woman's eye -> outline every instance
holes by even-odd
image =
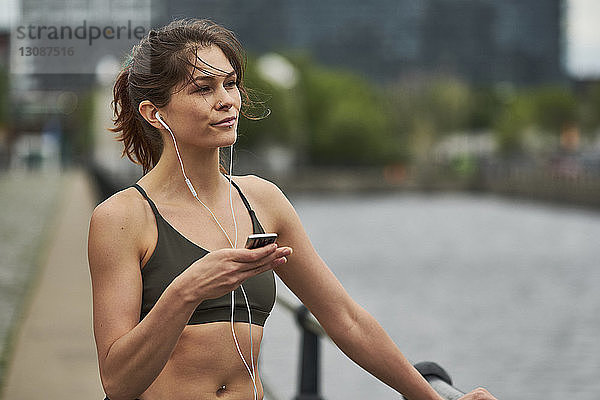
[[[207,93],[212,89],[208,86],[200,86],[202,87],[198,87],[194,92],[195,93],[200,93],[202,94]]]

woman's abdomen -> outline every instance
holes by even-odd
[[[215,322],[201,325],[190,325],[185,328],[169,360],[157,378],[140,398],[142,400],[199,400],[203,399],[236,400],[253,400],[253,383],[236,347],[229,322]],[[235,331],[239,346],[250,368],[250,346],[249,325],[245,323],[235,323]],[[263,327],[252,325],[252,354],[255,367],[258,359]],[[262,399],[262,387],[256,370],[258,399]]]

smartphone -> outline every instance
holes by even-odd
[[[265,233],[261,234],[253,234],[248,236],[245,246],[248,249],[252,249],[262,247],[276,242],[278,235],[275,233]]]

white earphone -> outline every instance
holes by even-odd
[[[166,123],[162,120],[158,111],[156,111],[155,114],[155,116],[158,120],[166,129],[170,130],[170,129]]]
[[[234,223],[235,237],[233,242],[211,209],[202,202],[188,177],[187,177],[174,134],[168,125],[162,119],[158,111],[154,115],[159,122],[171,135],[184,179],[193,197],[208,210],[219,227],[226,237],[232,248],[237,248],[237,224],[234,211],[231,191],[232,183],[233,153],[233,143],[231,146],[229,176],[229,194],[230,206]],[[246,293],[242,285],[240,285],[241,290],[245,301],[248,314],[250,343],[250,358],[251,368],[242,353],[235,333],[234,326],[235,295],[235,291],[231,291],[231,316],[230,320],[232,333],[237,350],[248,372],[253,384],[253,389],[254,399],[257,400],[258,391],[256,383],[255,366],[253,358],[252,318],[248,300]]]

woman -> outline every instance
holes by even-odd
[[[387,384],[414,400],[440,398],[411,366],[377,322],[351,299],[313,248],[293,207],[275,185],[255,176],[229,177],[220,165],[219,149],[233,146],[244,102],[248,101],[243,82],[243,49],[231,32],[206,20],[175,21],[160,30],[150,32],[133,50],[131,60],[118,76],[114,89],[115,127],[130,159],[142,165],[145,175],[133,186],[113,195],[94,210],[90,223],[89,260],[93,288],[94,326],[102,384],[110,400],[141,399],[261,399],[263,392],[256,366],[264,323],[274,303],[274,271],[313,313],[335,343],[352,359]],[[256,249],[244,249],[242,242],[250,233],[277,232],[279,245],[273,244]],[[494,399],[480,388],[463,399]]]

